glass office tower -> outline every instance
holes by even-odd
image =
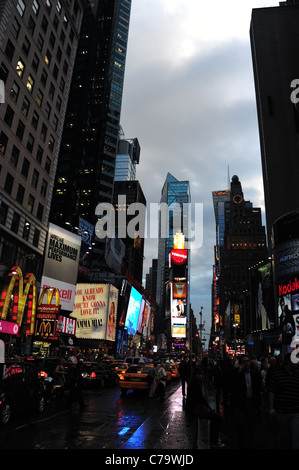
[[[189,205],[191,198],[189,181],[179,181],[172,175],[169,172],[162,189],[160,203],[159,226],[158,256],[157,279],[157,292],[156,299],[159,305],[159,326],[161,331],[167,329],[170,336],[170,330],[164,320],[169,316],[169,307],[166,301],[166,284],[170,281],[169,264],[169,257],[174,245],[174,235],[181,229],[185,236],[186,241],[188,241],[189,229],[188,223],[189,217]],[[186,304],[189,310],[189,278],[187,280],[188,292]],[[166,215],[165,207],[168,210]]]
[[[131,0],[100,0],[90,4],[84,15],[71,87],[70,95],[58,164],[54,196],[51,211],[51,221],[76,233],[79,217],[94,225],[96,224],[95,207],[102,202],[112,203],[115,166],[119,134],[121,109],[130,15]],[[98,241],[94,247],[92,267],[96,269],[104,267],[104,244]]]

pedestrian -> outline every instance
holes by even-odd
[[[191,375],[191,368],[189,360],[190,359],[186,356],[185,355],[180,363],[178,368],[181,380],[182,394],[184,398],[186,395],[186,384],[187,386]]]
[[[275,421],[277,429],[277,444],[280,449],[299,449],[299,368],[298,363],[293,363],[291,359],[291,354],[287,353],[284,358],[284,362],[282,368],[275,371],[272,376],[269,387],[269,414]]]
[[[210,406],[203,393],[203,371],[201,367],[197,366],[193,371],[187,390],[186,409],[186,415],[188,416],[190,425],[193,427],[194,438],[193,439],[193,449],[197,448],[197,444],[199,433],[199,420],[206,419],[210,421],[210,448],[222,448],[226,446],[219,440],[219,434],[222,422],[220,415],[215,412]]]
[[[253,448],[253,441],[255,428],[257,424],[259,424],[261,417],[261,403],[262,381],[260,373],[255,367],[250,367],[250,361],[248,355],[244,355],[239,357],[238,366],[234,368],[232,376],[231,403],[233,414],[232,413],[236,435],[238,442],[239,448]]]
[[[57,387],[64,387],[66,382],[66,377],[65,379],[66,373],[65,366],[65,362],[64,358],[61,357],[55,369],[54,386]]]
[[[149,398],[153,398],[155,395],[156,388],[158,384],[158,363],[156,363],[153,365],[155,366],[150,368],[149,377],[150,382],[151,384],[149,394]]]
[[[159,397],[161,401],[164,401],[165,397],[166,380],[167,376],[164,363],[161,363],[158,369],[157,374],[157,378],[156,395],[158,399]]]

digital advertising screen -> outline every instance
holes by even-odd
[[[135,335],[137,327],[140,311],[142,298],[142,294],[141,294],[133,287],[132,286],[130,296],[125,324],[125,328],[127,328],[127,332],[131,335]]]

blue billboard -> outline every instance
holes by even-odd
[[[139,317],[142,298],[142,294],[141,294],[133,287],[132,286],[130,296],[127,313],[125,324],[125,328],[127,328],[127,330],[128,334],[135,335],[137,327]]]

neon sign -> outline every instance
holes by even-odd
[[[9,283],[4,288],[1,294],[0,305],[1,319],[6,320],[8,316],[9,318],[20,326],[22,325],[26,305],[27,303],[26,334],[33,334],[34,330],[36,311],[36,281],[35,276],[31,273],[27,274],[24,279],[20,266],[14,266],[8,276]]]

